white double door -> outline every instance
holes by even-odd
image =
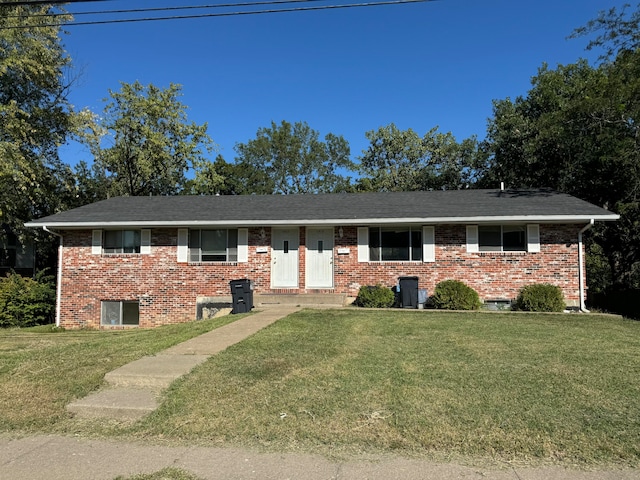
[[[271,284],[272,288],[297,288],[299,284],[299,228],[274,228],[272,232],[272,247]],[[305,267],[307,288],[333,288],[333,228],[306,228],[306,262]]]

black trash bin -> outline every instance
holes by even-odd
[[[248,279],[230,280],[230,285],[232,297],[232,314],[243,313],[249,312],[253,307],[253,291],[254,287],[252,281]]]
[[[399,277],[400,295],[401,304],[402,308],[418,308],[418,277]]]

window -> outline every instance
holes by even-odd
[[[101,301],[101,325],[139,325],[139,301]]]
[[[374,227],[369,229],[369,261],[421,261],[423,248],[422,243],[422,228],[398,227]]]
[[[525,225],[490,225],[488,226],[478,226],[478,241],[479,251],[527,251],[527,237]]]
[[[140,253],[141,239],[141,232],[138,230],[104,230],[103,249],[103,253],[107,254],[128,253]]]
[[[194,262],[230,262],[238,260],[238,229],[215,229],[213,230],[191,230],[189,233],[189,261]]]

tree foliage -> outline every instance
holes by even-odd
[[[182,88],[178,84],[172,84],[164,90],[151,84],[144,86],[137,81],[133,83],[121,83],[121,91],[109,91],[110,99],[105,107],[104,118],[93,145],[95,162],[105,181],[109,195],[166,195],[188,193],[186,173],[190,170],[208,169],[204,153],[211,150],[213,144],[207,133],[207,126],[187,121],[186,108],[178,99]]]
[[[11,5],[4,2],[0,8],[0,223],[21,236],[35,234],[23,229],[23,223],[33,218],[48,215],[65,208],[75,195],[75,178],[71,169],[59,159],[58,148],[74,135],[78,135],[94,118],[89,112],[75,112],[68,98],[71,81],[68,74],[71,60],[63,49],[60,39],[61,26],[70,16],[48,17],[41,15],[62,12],[46,5]],[[52,253],[52,243],[43,238],[37,244],[40,249],[38,259],[47,259]],[[46,26],[59,21],[58,26]]]
[[[640,283],[640,208],[640,50],[620,49],[619,45],[634,45],[637,30],[630,34],[619,31],[615,36],[603,37],[616,39],[615,48],[618,53],[614,60],[593,67],[583,60],[571,65],[559,66],[554,70],[544,65],[532,81],[532,88],[525,97],[496,101],[484,147],[490,155],[482,183],[487,186],[502,180],[515,187],[549,187],[571,194],[620,214],[622,218],[617,222],[596,227],[590,240],[597,243],[609,262],[610,274],[599,271],[598,279],[610,278],[616,287],[637,287]],[[601,290],[603,285],[592,285],[594,290]]]
[[[585,25],[574,30],[571,37],[575,38],[591,34],[598,33],[596,37],[588,42],[587,50],[599,48],[605,50],[600,59],[604,61],[608,61],[625,51],[637,51],[640,47],[640,3],[638,3],[635,11],[629,12],[630,4],[625,4],[620,10],[613,7],[608,10],[601,11],[597,17],[591,20]]]
[[[47,275],[42,271],[33,279],[23,277],[13,272],[0,279],[0,327],[28,327],[52,322],[55,303],[55,291],[53,277]]]
[[[283,121],[278,125],[273,121],[270,127],[258,128],[256,138],[236,145],[237,158],[235,172],[246,186],[258,190],[254,193],[292,194],[299,193],[323,193],[340,191],[345,189],[349,181],[339,170],[347,172],[353,170],[348,143],[343,137],[328,133],[321,142],[318,132],[310,128],[306,122],[297,122],[293,124]]]
[[[421,137],[412,129],[400,130],[393,123],[365,133],[370,145],[360,158],[360,170],[363,176],[359,183],[360,190],[385,191],[409,191],[447,188],[452,189],[466,188],[474,182],[475,168],[478,152],[476,138],[469,138],[459,144],[451,133],[439,133],[435,127]]]

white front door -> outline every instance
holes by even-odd
[[[306,288],[333,288],[333,260],[334,228],[307,228],[306,235]]]
[[[271,284],[272,288],[298,288],[298,268],[299,228],[274,228],[272,234],[272,253]]]

